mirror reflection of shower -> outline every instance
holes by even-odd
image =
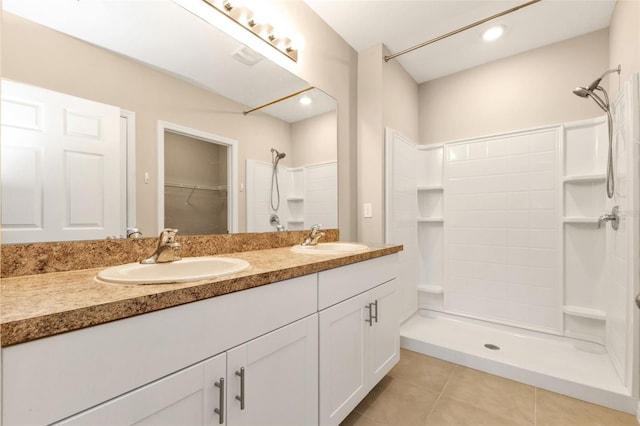
[[[599,85],[602,79],[607,75],[612,73],[616,73],[620,74],[621,68],[619,64],[618,67],[605,72],[588,86],[584,87],[577,87],[572,91],[576,95],[585,98],[590,97],[595,101],[598,106],[606,112],[608,121],[608,136],[609,140],[608,149],[607,170],[606,177],[606,189],[608,198],[613,198],[614,191],[615,187],[614,182],[613,161],[612,157],[613,134],[613,120],[610,108],[609,98],[605,89]],[[602,92],[604,99],[599,96],[595,92],[596,90]]]
[[[286,230],[284,226],[280,224],[279,218],[277,214],[280,206],[280,191],[278,177],[278,164],[281,159],[285,158],[286,154],[271,147],[272,161],[272,174],[270,194],[270,207],[271,209],[270,224],[275,227],[277,231],[284,231]]]

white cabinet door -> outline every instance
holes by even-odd
[[[369,325],[365,320],[365,308],[369,303],[369,293],[364,293],[333,306],[320,312],[320,415],[320,424],[337,424],[349,414],[368,392],[366,376],[368,351],[368,341]]]
[[[317,313],[228,351],[227,390],[228,425],[310,425],[317,424],[318,414],[318,323]]]
[[[320,425],[335,425],[340,423],[399,360],[399,319],[397,278],[320,312]]]
[[[164,378],[58,423],[65,426],[78,425],[150,425],[220,425],[219,416],[215,411],[220,401],[220,391],[214,384],[226,375],[226,355],[222,354],[215,357],[175,373]]]
[[[369,294],[373,308],[374,320],[372,325],[368,330],[370,334],[368,354],[369,358],[370,389],[379,382],[399,360],[399,323],[398,280],[395,279],[371,290]]]

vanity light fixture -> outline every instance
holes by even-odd
[[[247,7],[239,5],[240,1],[220,0],[202,0],[216,10],[235,22],[266,43],[295,62],[297,62],[298,56],[298,51],[290,38],[280,34],[273,26],[268,23],[259,21],[252,10]]]
[[[501,37],[502,37],[505,31],[505,26],[503,25],[496,25],[489,28],[483,32],[482,36],[483,40],[488,41],[486,42],[494,41]]]

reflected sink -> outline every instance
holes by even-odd
[[[164,263],[150,264],[131,263],[112,267],[100,271],[96,277],[98,281],[121,284],[153,284],[187,282],[220,277],[236,273],[247,269],[251,266],[246,260],[217,256],[187,257],[177,261]]]
[[[362,252],[368,250],[368,246],[362,244],[342,242],[328,242],[326,243],[320,243],[315,246],[307,246],[297,245],[292,247],[291,250],[296,253],[329,254],[348,254]]]

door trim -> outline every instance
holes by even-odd
[[[236,197],[238,184],[238,141],[202,131],[166,121],[159,120],[157,129],[158,167],[157,171],[158,175],[157,181],[158,201],[157,231],[160,232],[164,227],[164,137],[165,131],[169,131],[173,133],[198,139],[208,142],[228,147],[227,164],[227,187],[228,185],[227,198],[228,205],[227,218],[228,228],[230,233],[238,233],[238,197]]]

